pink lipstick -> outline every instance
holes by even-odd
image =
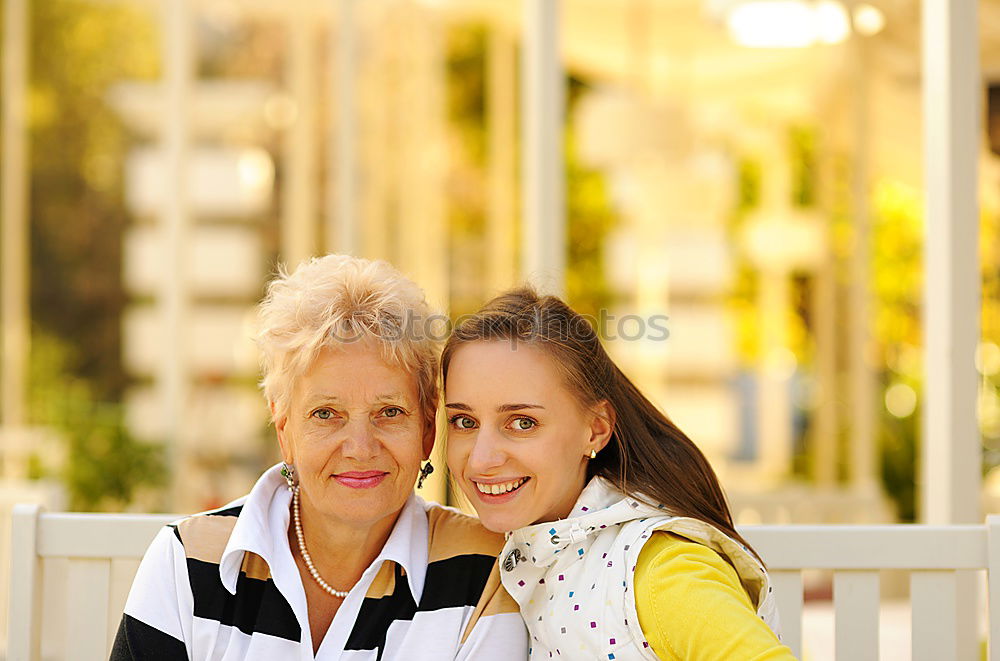
[[[344,473],[334,474],[333,477],[338,483],[349,488],[360,489],[372,488],[380,484],[389,473],[381,471],[349,471]]]

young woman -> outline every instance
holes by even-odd
[[[589,323],[557,298],[520,288],[497,297],[457,327],[445,348],[442,359],[449,430],[447,464],[488,530],[510,533],[500,557],[502,583],[517,602],[530,632],[530,658],[613,659],[785,660],[794,658],[777,636],[777,613],[767,574],[757,555],[738,534],[714,472],[698,448],[626,378],[607,355]]]

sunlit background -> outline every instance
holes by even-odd
[[[923,321],[926,280],[943,274],[927,267],[921,3],[914,0],[563,0],[559,3],[494,0],[237,0],[166,1],[4,0],[3,26],[3,377],[0,512],[20,501],[42,502],[48,509],[189,512],[215,507],[243,494],[279,454],[257,379],[253,308],[277,267],[331,251],[390,260],[423,286],[432,302],[455,318],[521,281],[564,294],[574,308],[594,316],[618,364],[708,455],[726,487],[738,523],[844,523],[925,521],[920,460],[926,374]],[[981,516],[1000,505],[1000,0],[978,0],[983,101],[978,139],[982,337],[975,355],[982,465]],[[439,448],[430,497],[453,503]],[[829,577],[815,576],[806,599],[829,598]],[[655,315],[666,316],[667,339],[642,332]],[[882,596],[906,589],[887,582]]]

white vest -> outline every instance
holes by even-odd
[[[500,557],[502,584],[517,602],[530,634],[530,658],[601,659],[620,661],[638,659],[657,660],[639,626],[634,597],[634,573],[641,548],[654,531],[668,531],[704,545],[726,557],[733,564],[759,615],[780,638],[778,614],[766,570],[744,546],[713,526],[696,519],[669,515],[663,508],[653,507],[626,496],[603,478],[594,478],[584,489],[567,519],[530,526],[511,532]]]

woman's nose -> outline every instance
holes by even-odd
[[[486,473],[501,466],[506,460],[506,456],[498,439],[488,430],[481,430],[476,436],[468,460],[469,468],[476,473]]]
[[[355,418],[346,424],[342,431],[346,435],[341,447],[341,453],[344,457],[364,461],[371,459],[379,454],[379,443],[375,436],[372,426],[366,418]]]

